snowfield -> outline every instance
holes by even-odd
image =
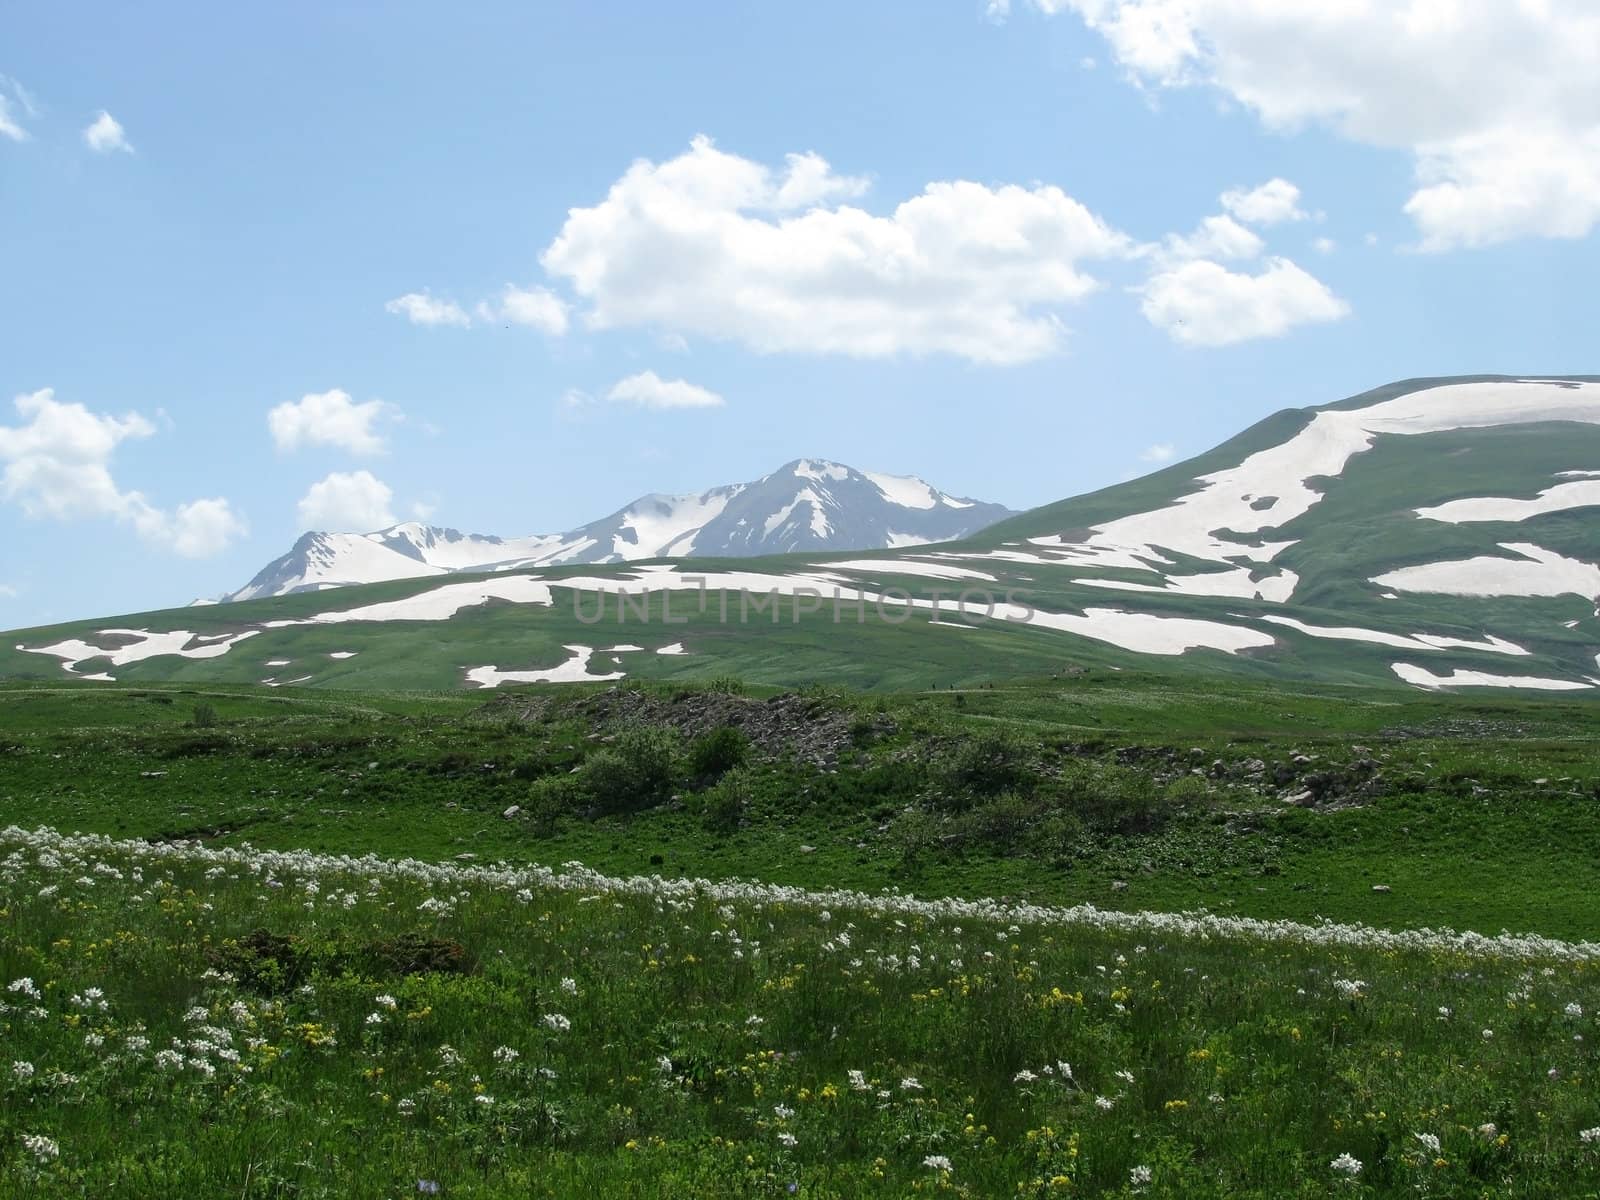
[[[193,645],[198,639],[188,630],[153,633],[146,630],[108,629],[100,632],[102,637],[119,640],[130,639],[125,645],[100,647],[79,639],[66,640],[49,646],[31,648],[18,644],[15,649],[25,652],[59,657],[66,672],[75,672],[79,663],[101,658],[108,660],[113,667],[161,656],[171,655],[194,659],[215,658],[227,653],[234,645],[258,634],[260,630],[254,629]]]
[[[1531,499],[1499,498],[1469,498],[1415,510],[1419,517],[1451,523],[1484,522],[1520,522],[1543,514],[1585,507],[1600,506],[1600,479],[1557,484],[1541,492],[1538,497]]]
[[[494,666],[484,666],[468,669],[465,673],[466,679],[481,688],[494,688],[506,683],[557,683],[616,680],[624,677],[625,673],[620,671],[604,674],[590,674],[587,667],[594,651],[591,647],[574,644],[563,647],[572,654],[570,658],[554,667],[540,670],[502,671]]]
[[[1529,656],[1531,652],[1525,648],[1492,635],[1481,641],[1426,634],[1403,635],[1356,627],[1331,627],[1311,625],[1293,618],[1273,614],[1260,617],[1263,621],[1288,627],[1313,637],[1363,642],[1394,647],[1433,650],[1460,648],[1473,649],[1516,656]]]
[[[1589,690],[1595,685],[1590,683],[1526,676],[1510,676],[1491,674],[1473,670],[1456,669],[1448,676],[1434,674],[1424,667],[1403,663],[1397,663],[1392,666],[1394,673],[1406,682],[1421,688],[1432,690],[1448,687],[1475,686],[1557,691]]]
[[[1501,548],[1519,557],[1480,556],[1469,559],[1421,564],[1398,569],[1372,578],[1373,583],[1405,592],[1484,597],[1514,596],[1553,597],[1571,593],[1590,599],[1600,596],[1600,566],[1569,558],[1530,543],[1500,543]]]

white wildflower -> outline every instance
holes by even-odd
[[[43,1164],[57,1159],[60,1153],[58,1143],[46,1136],[38,1134],[23,1134],[21,1140],[22,1144],[25,1150],[34,1156],[38,1163]]]

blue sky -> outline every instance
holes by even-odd
[[[917,3],[728,6],[300,5],[248,12],[226,5],[12,9],[0,69],[0,628],[166,606],[238,587],[305,527],[391,516],[502,534],[561,531],[638,496],[752,478],[801,455],[925,477],[945,490],[1025,507],[1080,493],[1205,449],[1278,408],[1326,402],[1400,377],[1471,372],[1593,373],[1595,236],[1600,213],[1600,34],[1586,4],[1445,1],[1345,5],[1315,21],[1271,0],[923,0]]]

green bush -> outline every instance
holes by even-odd
[[[688,751],[688,766],[691,776],[698,778],[716,778],[735,767],[743,765],[748,759],[750,748],[749,738],[740,728],[725,725],[709,731],[694,740]]]
[[[971,809],[961,819],[958,825],[964,840],[980,843],[999,854],[1009,854],[1018,849],[1026,834],[1039,819],[1040,807],[1036,801],[1013,793],[1005,793]]]
[[[1182,798],[1170,798],[1156,783],[1137,772],[1097,763],[1070,765],[1047,789],[1049,802],[1076,814],[1088,828],[1098,832],[1128,835],[1155,833],[1165,827],[1175,812],[1182,807]]]
[[[582,783],[596,810],[605,813],[635,812],[660,804],[670,797],[675,765],[675,735],[661,729],[635,728],[621,733],[612,745],[589,755],[582,770]]]
[[[945,822],[920,808],[912,807],[902,812],[891,822],[887,836],[898,852],[902,868],[914,872],[944,846]]]
[[[727,771],[716,784],[702,793],[700,798],[701,820],[707,831],[718,834],[730,834],[738,828],[747,810],[750,798],[750,776],[745,770],[736,768]]]
[[[540,837],[552,837],[558,832],[561,819],[570,815],[582,807],[585,800],[584,789],[575,774],[545,775],[535,780],[528,789],[525,805],[533,835]]]
[[[214,706],[208,702],[203,701],[196,704],[191,723],[194,728],[201,729],[213,728],[217,723],[217,716]]]
[[[962,739],[941,754],[932,765],[932,807],[952,812],[963,812],[982,800],[1010,792],[1030,792],[1034,781],[1030,750],[1016,739],[1002,732],[985,732],[976,736]]]

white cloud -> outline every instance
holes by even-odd
[[[0,92],[0,136],[19,142],[27,140],[30,136],[13,114],[10,99]]]
[[[179,505],[167,526],[167,537],[174,552],[185,557],[202,558],[214,555],[248,532],[246,524],[233,512],[226,499],[210,498]]]
[[[394,525],[398,521],[390,507],[393,499],[392,489],[365,469],[350,473],[332,473],[311,486],[297,506],[301,530],[365,533]]]
[[[7,584],[0,584],[0,598],[11,599],[17,598],[20,594],[19,590],[14,586]]]
[[[561,395],[560,402],[563,407],[569,409],[577,409],[585,407],[593,403],[594,397],[585,390],[576,388],[568,388]]]
[[[680,380],[663,380],[651,369],[623,378],[607,392],[607,399],[613,402],[628,402],[640,407],[655,409],[670,409],[720,407],[724,404],[723,397],[705,388]]]
[[[310,446],[331,446],[361,455],[380,454],[385,450],[384,440],[373,428],[379,419],[392,414],[391,407],[377,399],[358,404],[343,390],[335,388],[323,393],[306,394],[299,401],[281,403],[269,412],[267,422],[273,439],[279,451],[291,451]]]
[[[110,471],[110,460],[121,442],[152,436],[156,426],[136,412],[121,417],[92,413],[82,404],[56,402],[52,388],[15,397],[15,406],[24,423],[14,426],[0,425],[0,498],[17,503],[29,517],[68,520],[103,518],[129,524],[141,539],[186,557],[203,557],[216,553],[246,532],[246,525],[223,498],[208,498],[182,504],[171,514],[151,504],[141,492],[120,490]]]
[[[1258,338],[1279,336],[1298,324],[1337,320],[1348,314],[1349,308],[1322,283],[1287,259],[1272,257],[1258,275],[1233,273],[1215,262],[1198,260],[1157,273],[1143,286],[1141,308],[1147,319],[1179,343],[1192,346],[1223,346]]]
[[[1171,259],[1181,261],[1199,258],[1248,259],[1258,256],[1265,246],[1260,237],[1227,215],[1216,215],[1205,218],[1195,232],[1189,235],[1169,235],[1164,244],[1165,255]]]
[[[1266,225],[1306,219],[1307,214],[1299,208],[1300,190],[1295,184],[1281,178],[1275,178],[1253,189],[1232,189],[1223,193],[1221,203],[1226,210],[1242,221]]]
[[[1325,236],[1314,239],[1312,246],[1318,253],[1326,255],[1334,253],[1337,248],[1337,243],[1331,238]]]
[[[864,180],[836,175],[817,155],[791,155],[781,171],[719,150],[700,136],[682,156],[663,162],[636,161],[593,207],[575,208],[540,260],[551,276],[565,280],[588,306],[583,318],[592,329],[645,326],[658,332],[732,340],[762,352],[832,353],[871,358],[941,353],[988,364],[1036,360],[1060,349],[1064,333],[1058,310],[1095,290],[1099,283],[1080,267],[1084,261],[1131,256],[1135,245],[1057,187],[935,182],[882,217],[837,200],[862,193]]]
[[[558,338],[567,332],[569,321],[566,303],[548,289],[537,287],[522,290],[508,283],[496,306],[485,302],[478,304],[478,316],[488,322],[499,321],[531,327]]]
[[[1160,464],[1170,462],[1175,456],[1176,452],[1175,447],[1169,443],[1157,443],[1146,448],[1139,456],[1142,462]]]
[[[390,313],[404,316],[413,324],[429,326],[450,325],[464,328],[470,326],[471,320],[467,313],[452,300],[437,299],[425,291],[406,294],[386,302],[385,310]]]
[[[1266,127],[1283,132],[1318,123],[1357,143],[1409,152],[1417,165],[1418,187],[1404,206],[1419,230],[1424,250],[1483,245],[1526,236],[1581,237],[1600,222],[1600,9],[1590,0],[1333,0],[1321,3],[1287,3],[1283,0],[1033,0],[1042,12],[1075,11],[1108,41],[1114,56],[1139,84],[1163,87],[1210,86],[1256,114]]]
[[[83,138],[88,147],[96,153],[105,154],[116,152],[133,153],[133,147],[126,139],[122,125],[105,110],[101,110],[95,120],[83,130]]]
[[[0,74],[0,136],[18,142],[29,140],[30,135],[21,122],[22,117],[31,117],[37,114],[31,95],[18,82]]]

